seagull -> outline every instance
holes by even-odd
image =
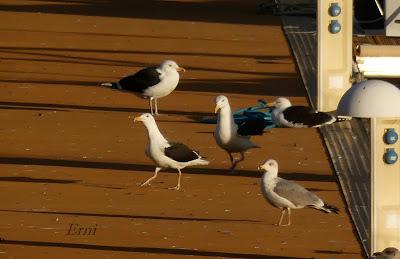
[[[300,209],[306,207],[308,207],[320,210],[326,213],[334,213],[338,214],[339,210],[337,207],[324,203],[318,196],[296,183],[278,177],[278,162],[272,159],[269,159],[259,166],[259,170],[265,171],[262,177],[261,186],[261,191],[265,199],[273,206],[282,210],[278,225],[279,226],[289,226],[290,224],[291,209]],[[281,224],[286,210],[288,213],[288,223],[284,225]]]
[[[177,87],[179,80],[179,71],[185,72],[184,68],[178,66],[177,63],[171,60],[166,60],[158,67],[149,67],[140,70],[134,74],[125,77],[121,79],[116,83],[103,83],[100,85],[110,88],[133,93],[138,96],[149,99],[149,103],[151,114],[158,115],[157,99],[168,95]],[[155,112],[153,112],[153,99],[155,103]]]
[[[214,132],[214,137],[218,145],[227,152],[230,158],[231,164],[230,170],[233,172],[238,163],[244,160],[244,152],[251,148],[260,148],[249,140],[251,135],[261,135],[265,125],[264,123],[258,123],[257,121],[251,122],[246,122],[238,126],[235,124],[234,120],[229,103],[228,98],[225,96],[221,95],[216,97],[215,102],[216,104],[215,109],[215,113],[218,113],[217,124],[216,128]],[[240,153],[241,155],[240,159],[235,160],[232,153]]]
[[[145,125],[148,135],[148,144],[145,152],[148,157],[155,162],[156,166],[154,175],[144,182],[141,186],[150,185],[150,182],[157,177],[158,172],[164,168],[172,168],[177,170],[179,174],[177,186],[168,189],[180,190],[181,169],[182,169],[188,166],[204,165],[208,165],[209,161],[203,159],[198,152],[191,149],[184,144],[183,143],[169,142],[165,139],[159,130],[153,116],[149,113],[145,113],[140,116],[134,118],[134,122],[141,121]]]
[[[323,125],[330,124],[339,121],[346,120],[342,118],[338,118],[327,113],[314,111],[312,108],[304,106],[292,106],[291,102],[287,98],[281,97],[271,104],[274,108],[272,111],[272,119],[275,125],[279,127],[302,128],[315,127],[319,127]]]
[[[372,258],[379,259],[400,259],[400,253],[398,249],[394,247],[387,247],[381,252],[376,252],[374,253]]]

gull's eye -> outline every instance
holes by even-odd
[[[271,162],[268,164],[271,166],[273,166],[273,163]]]

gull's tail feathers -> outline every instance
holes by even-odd
[[[200,158],[193,160],[189,162],[190,166],[204,165],[208,165],[210,163],[209,161],[204,159],[200,157]]]
[[[352,117],[346,116],[337,116],[336,118],[336,122],[348,121],[352,119]]]
[[[101,83],[100,87],[101,86],[106,88],[115,89],[121,89],[121,88],[118,83],[107,82]]]
[[[256,148],[260,148],[262,147],[258,145],[253,143],[250,141],[250,143],[248,143],[248,148],[247,146],[246,150]]]
[[[318,206],[310,205],[309,207],[322,211],[326,213],[333,213],[337,214],[339,213],[339,209],[335,206],[327,204],[325,204],[321,207],[322,206]]]
[[[339,213],[339,209],[335,206],[334,205],[324,204],[323,209],[324,209],[329,213],[333,213],[337,214]]]
[[[331,113],[317,112],[319,113],[315,113],[314,120],[315,118],[314,126],[311,127],[317,128],[322,126],[340,122],[347,121],[351,120],[353,118],[346,116],[336,116],[329,114]]]
[[[201,157],[198,151],[191,151],[194,152],[198,157],[198,158],[189,162],[189,163],[191,166],[202,165],[208,165],[210,163],[207,159],[206,161],[203,157]]]

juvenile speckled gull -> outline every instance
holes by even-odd
[[[148,144],[145,152],[148,157],[154,161],[157,166],[154,175],[144,182],[141,186],[149,185],[152,180],[156,178],[159,171],[164,168],[172,168],[178,170],[179,175],[176,187],[170,189],[180,190],[181,169],[189,166],[204,165],[209,164],[209,161],[203,159],[196,151],[192,150],[182,143],[178,143],[168,142],[163,136],[159,130],[153,116],[148,113],[146,113],[134,118],[134,121],[142,121],[146,128],[148,135]]]
[[[227,97],[221,95],[216,97],[215,102],[216,104],[215,109],[215,113],[219,112],[217,119],[217,124],[214,133],[214,137],[218,146],[225,150],[228,154],[230,158],[231,164],[230,170],[233,172],[238,163],[244,160],[244,152],[251,148],[258,148],[258,146],[254,144],[250,141],[250,135],[261,134],[265,126],[263,122],[262,124],[256,123],[246,123],[238,127],[235,123],[231,110],[229,102]],[[237,160],[233,159],[232,153],[241,153],[241,158]],[[257,129],[258,126],[261,129]]]
[[[124,77],[116,83],[103,83],[100,85],[110,88],[133,93],[138,96],[149,99],[149,103],[151,114],[158,115],[157,99],[168,95],[177,87],[179,80],[179,71],[185,71],[185,69],[178,66],[176,62],[170,60],[166,60],[158,67],[149,67],[140,70],[134,74]],[[155,111],[153,114],[153,107],[152,103],[153,99],[155,103]]]
[[[259,170],[265,171],[262,177],[261,186],[261,191],[265,199],[273,206],[282,210],[278,225],[279,226],[290,226],[291,209],[299,209],[307,207],[313,208],[328,213],[338,213],[338,208],[334,206],[324,203],[318,196],[296,183],[278,177],[278,164],[274,159],[269,159],[259,166]],[[281,224],[286,210],[288,213],[288,223],[284,225]]]
[[[270,105],[275,107],[272,112],[272,117],[274,124],[278,127],[302,128],[306,127],[319,127],[323,125],[330,124],[335,122],[339,119],[327,113],[314,111],[312,108],[304,106],[292,106],[291,102],[287,98],[281,97]]]

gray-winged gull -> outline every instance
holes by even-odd
[[[272,112],[272,118],[275,125],[279,127],[303,128],[306,127],[319,127],[323,125],[330,124],[337,121],[338,118],[327,113],[314,111],[312,108],[304,106],[292,106],[291,102],[287,98],[281,97],[270,105],[275,107]]]
[[[339,209],[337,207],[324,203],[318,196],[296,183],[278,177],[278,164],[274,159],[269,159],[259,166],[259,170],[264,170],[265,172],[262,177],[261,186],[261,191],[265,199],[272,205],[282,210],[278,225],[279,226],[289,226],[290,224],[291,209],[299,209],[307,207],[313,208],[328,213],[338,213]],[[282,225],[283,216],[287,210],[288,214],[288,224]]]
[[[232,114],[229,102],[227,97],[221,95],[216,97],[215,102],[216,103],[215,110],[216,114],[219,110],[217,121],[217,125],[214,132],[214,137],[218,145],[228,153],[231,161],[231,166],[230,170],[233,172],[238,163],[244,160],[244,152],[251,148],[258,148],[258,146],[252,143],[250,140],[251,131],[244,128],[242,129],[235,124]],[[236,160],[233,158],[232,153],[240,153],[241,155],[240,159]],[[266,125],[262,125],[263,129]]]
[[[148,144],[145,152],[148,157],[155,162],[156,165],[155,174],[140,186],[148,185],[152,180],[156,178],[159,171],[164,168],[172,168],[178,170],[179,175],[176,187],[170,189],[180,190],[181,169],[189,166],[204,165],[209,164],[209,161],[202,159],[198,152],[191,149],[184,144],[180,143],[168,142],[163,136],[159,130],[153,116],[148,113],[146,113],[134,118],[134,122],[139,121],[143,122],[147,130],[148,136]]]
[[[158,115],[157,99],[167,96],[177,87],[179,80],[179,71],[185,71],[185,69],[177,65],[177,63],[171,60],[166,60],[158,67],[149,67],[140,70],[134,74],[124,77],[116,83],[104,83],[100,85],[110,88],[133,93],[141,97],[149,99],[149,103],[151,114]],[[153,113],[153,106],[152,101],[154,100],[155,104],[155,113]]]

